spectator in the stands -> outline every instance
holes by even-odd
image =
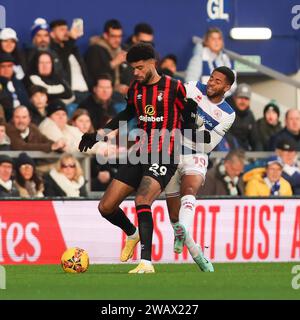
[[[7,88],[2,85],[1,84],[2,81],[6,82],[6,80],[5,79],[0,77],[0,118],[4,119],[4,121],[9,121],[10,117],[11,119],[13,108],[13,99],[11,94],[8,90]]]
[[[111,165],[107,164],[99,164],[96,159],[92,158],[91,161],[91,185],[93,191],[104,191],[108,185],[111,180],[117,172],[116,166]],[[80,130],[82,134],[89,132],[94,132],[91,120],[89,114],[87,110],[78,108],[73,114],[71,121],[71,124],[76,127]],[[116,154],[118,151],[118,146],[111,144],[108,145],[102,142],[98,143],[102,145],[99,148],[98,157],[101,153],[102,156],[107,157],[110,155]]]
[[[113,96],[113,90],[112,79],[109,74],[103,74],[98,77],[93,88],[93,93],[85,100],[80,104],[78,108],[86,109],[89,113],[91,118],[94,129],[103,128],[106,123],[117,114],[114,108],[114,102],[112,98]]]
[[[73,155],[69,154],[63,154],[57,163],[56,167],[52,169],[44,178],[45,188],[44,192],[45,196],[54,197],[86,197],[87,193],[85,185],[86,184],[81,167],[77,159]]]
[[[49,102],[58,99],[62,100],[67,103],[74,101],[74,97],[71,89],[66,81],[60,76],[54,72],[53,63],[53,57],[49,52],[39,51],[33,59],[31,67],[29,71],[28,82],[28,87],[35,85],[44,87],[47,91]]]
[[[242,179],[241,175],[244,169],[245,157],[244,151],[240,149],[236,149],[229,152],[226,156],[223,162],[212,168],[208,170],[204,186],[199,190],[198,195],[228,195],[235,196],[244,194],[244,183]]]
[[[159,71],[164,74],[173,77],[178,78],[180,78],[176,76],[177,68],[177,59],[176,55],[172,54],[169,54],[164,57],[161,60],[159,64]],[[180,80],[182,80],[181,78]]]
[[[279,157],[273,156],[267,160],[266,164],[265,173],[264,171],[255,175],[247,182],[245,190],[245,196],[261,196],[265,197],[272,196],[289,196],[293,195],[291,185],[282,177],[283,169],[283,164]]]
[[[290,139],[283,139],[278,142],[276,146],[276,153],[281,160],[283,164],[283,170],[282,177],[287,180],[290,184],[292,188],[294,195],[300,195],[300,164],[297,158],[296,145],[294,141]]]
[[[24,54],[21,50],[17,45],[18,40],[16,31],[14,29],[10,28],[5,28],[1,30],[0,35],[0,53],[7,53],[12,55],[14,59],[15,64],[14,67],[14,71],[15,75],[18,80],[22,80],[23,79],[25,75],[24,71],[26,70],[26,62]]]
[[[202,83],[206,84],[212,72],[216,67],[225,66],[232,68],[231,62],[227,54],[224,53],[223,49],[224,45],[224,41],[222,32],[219,28],[215,27],[210,27],[204,36],[203,43],[200,42],[195,45],[192,58],[190,60],[186,72],[186,81],[198,81],[198,80]]]
[[[16,187],[15,183],[12,178],[13,170],[13,159],[10,157],[6,155],[0,155],[0,198],[13,197],[18,197],[19,193]]]
[[[24,85],[22,81],[17,79],[15,75],[14,70],[15,61],[12,55],[7,53],[0,53],[0,79],[1,89],[6,91],[10,97],[11,104],[4,108],[6,121],[8,121],[11,119],[13,108],[14,108],[22,104],[27,106],[29,103],[29,99]]]
[[[10,139],[6,133],[6,131],[5,122],[3,118],[0,118],[0,151],[6,151],[10,150],[10,146],[11,142]]]
[[[93,127],[91,119],[88,111],[84,109],[78,108],[73,114],[71,119],[70,122],[71,125],[78,128],[82,134],[87,133],[91,133],[95,131]]]
[[[237,140],[239,147],[247,151],[255,150],[255,142],[256,144],[255,132],[253,129],[255,125],[255,119],[253,113],[250,108],[251,96],[251,89],[249,85],[243,83],[239,84],[233,96],[232,105],[236,113],[235,121],[229,131]]]
[[[281,124],[279,120],[280,112],[279,108],[275,101],[270,101],[264,108],[263,114],[263,118],[257,120],[253,129],[256,133],[259,138],[260,139],[256,139],[255,148],[256,151],[267,151],[270,137],[280,131],[282,128]]]
[[[276,134],[271,137],[269,143],[269,150],[274,151],[278,142],[279,141],[283,139],[290,139],[294,141],[296,145],[296,150],[300,152],[300,110],[294,109],[290,109],[286,112],[285,119],[285,127],[280,131]]]
[[[46,117],[47,113],[46,109],[48,104],[48,98],[47,91],[44,87],[38,86],[34,86],[34,85],[29,88],[29,92],[30,102],[31,102],[30,107],[31,119],[32,123],[38,126]]]
[[[76,40],[81,36],[82,36],[81,31],[74,27],[69,30],[66,20],[60,19],[59,20],[55,20],[50,23],[51,33],[50,31],[51,41],[50,48],[55,51],[59,59],[64,71],[63,77],[67,81],[70,86],[76,97],[75,103],[79,103],[87,97],[89,89],[89,82],[86,67],[84,61],[81,56],[80,52],[76,44]]]
[[[30,113],[26,106],[20,106],[14,109],[12,120],[10,124],[6,124],[6,128],[7,134],[11,141],[11,150],[34,151],[42,151],[46,152],[57,151],[61,150],[65,147],[65,143],[60,140],[54,142],[41,133],[37,127],[31,123]]]
[[[36,166],[34,160],[26,153],[24,152],[19,154],[19,155],[15,162],[16,178],[16,186],[19,192],[20,196],[25,198],[38,197],[43,197],[44,186],[43,182],[41,178],[38,174],[36,170]]]
[[[103,35],[90,37],[90,45],[86,53],[85,59],[89,75],[94,83],[99,76],[104,73],[110,74],[113,80],[114,89],[124,95],[126,96],[132,75],[132,71],[128,66],[126,62],[126,51],[122,49],[121,45],[123,34],[122,26],[118,20],[113,19],[105,22]]]
[[[48,104],[47,109],[47,117],[40,123],[39,128],[40,132],[45,135],[49,139],[56,141],[60,140],[64,141],[65,145],[64,151],[71,153],[78,151],[78,146],[82,136],[82,134],[78,128],[68,124],[67,110],[65,104],[59,100],[53,102]]]
[[[128,49],[133,45],[140,42],[149,43],[152,45],[154,45],[154,33],[153,29],[151,25],[147,23],[139,23],[135,25],[133,35],[129,37],[126,42],[126,46]]]
[[[25,48],[26,60],[27,66],[31,65],[34,58],[39,51],[45,51],[50,52],[53,57],[54,65],[54,69],[57,74],[61,75],[63,70],[62,66],[56,54],[50,47],[50,28],[47,22],[44,18],[36,18],[31,28],[31,37],[32,43]]]

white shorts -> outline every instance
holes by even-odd
[[[203,177],[203,184],[205,179],[208,163],[208,156],[205,154],[189,154],[187,155],[181,155],[180,162],[175,173],[166,187],[165,190],[166,197],[171,197],[180,196],[180,192],[181,178],[184,175],[199,175]]]

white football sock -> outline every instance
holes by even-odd
[[[141,263],[144,263],[146,265],[150,265],[148,266],[152,265],[152,262],[148,260],[142,259],[141,258]]]
[[[185,244],[187,247],[189,252],[193,258],[197,257],[201,253],[200,250],[201,250],[199,246],[198,246],[190,235],[189,232],[187,232],[186,237]]]
[[[179,213],[179,223],[185,227],[186,232],[190,232],[189,231],[194,219],[195,205],[196,200],[195,196],[191,195],[186,195],[181,198],[181,205]]]

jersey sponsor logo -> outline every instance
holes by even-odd
[[[198,117],[203,119],[203,122],[206,126],[207,125],[212,128],[214,128],[214,126],[212,122],[208,119],[203,116]]]
[[[153,106],[151,105],[146,105],[145,108],[145,114],[149,116],[153,116],[155,112],[155,110]]]
[[[163,122],[164,117],[162,116],[158,117],[150,116],[142,116],[142,114],[139,118],[140,121],[149,122]]]

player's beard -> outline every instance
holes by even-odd
[[[217,91],[209,95],[207,91],[207,97],[211,99],[212,98],[216,98],[218,97],[222,98],[223,97],[225,93],[224,91],[220,90],[221,91]]]
[[[144,80],[140,82],[143,84],[148,84],[153,76],[152,72],[149,70],[146,74]]]

